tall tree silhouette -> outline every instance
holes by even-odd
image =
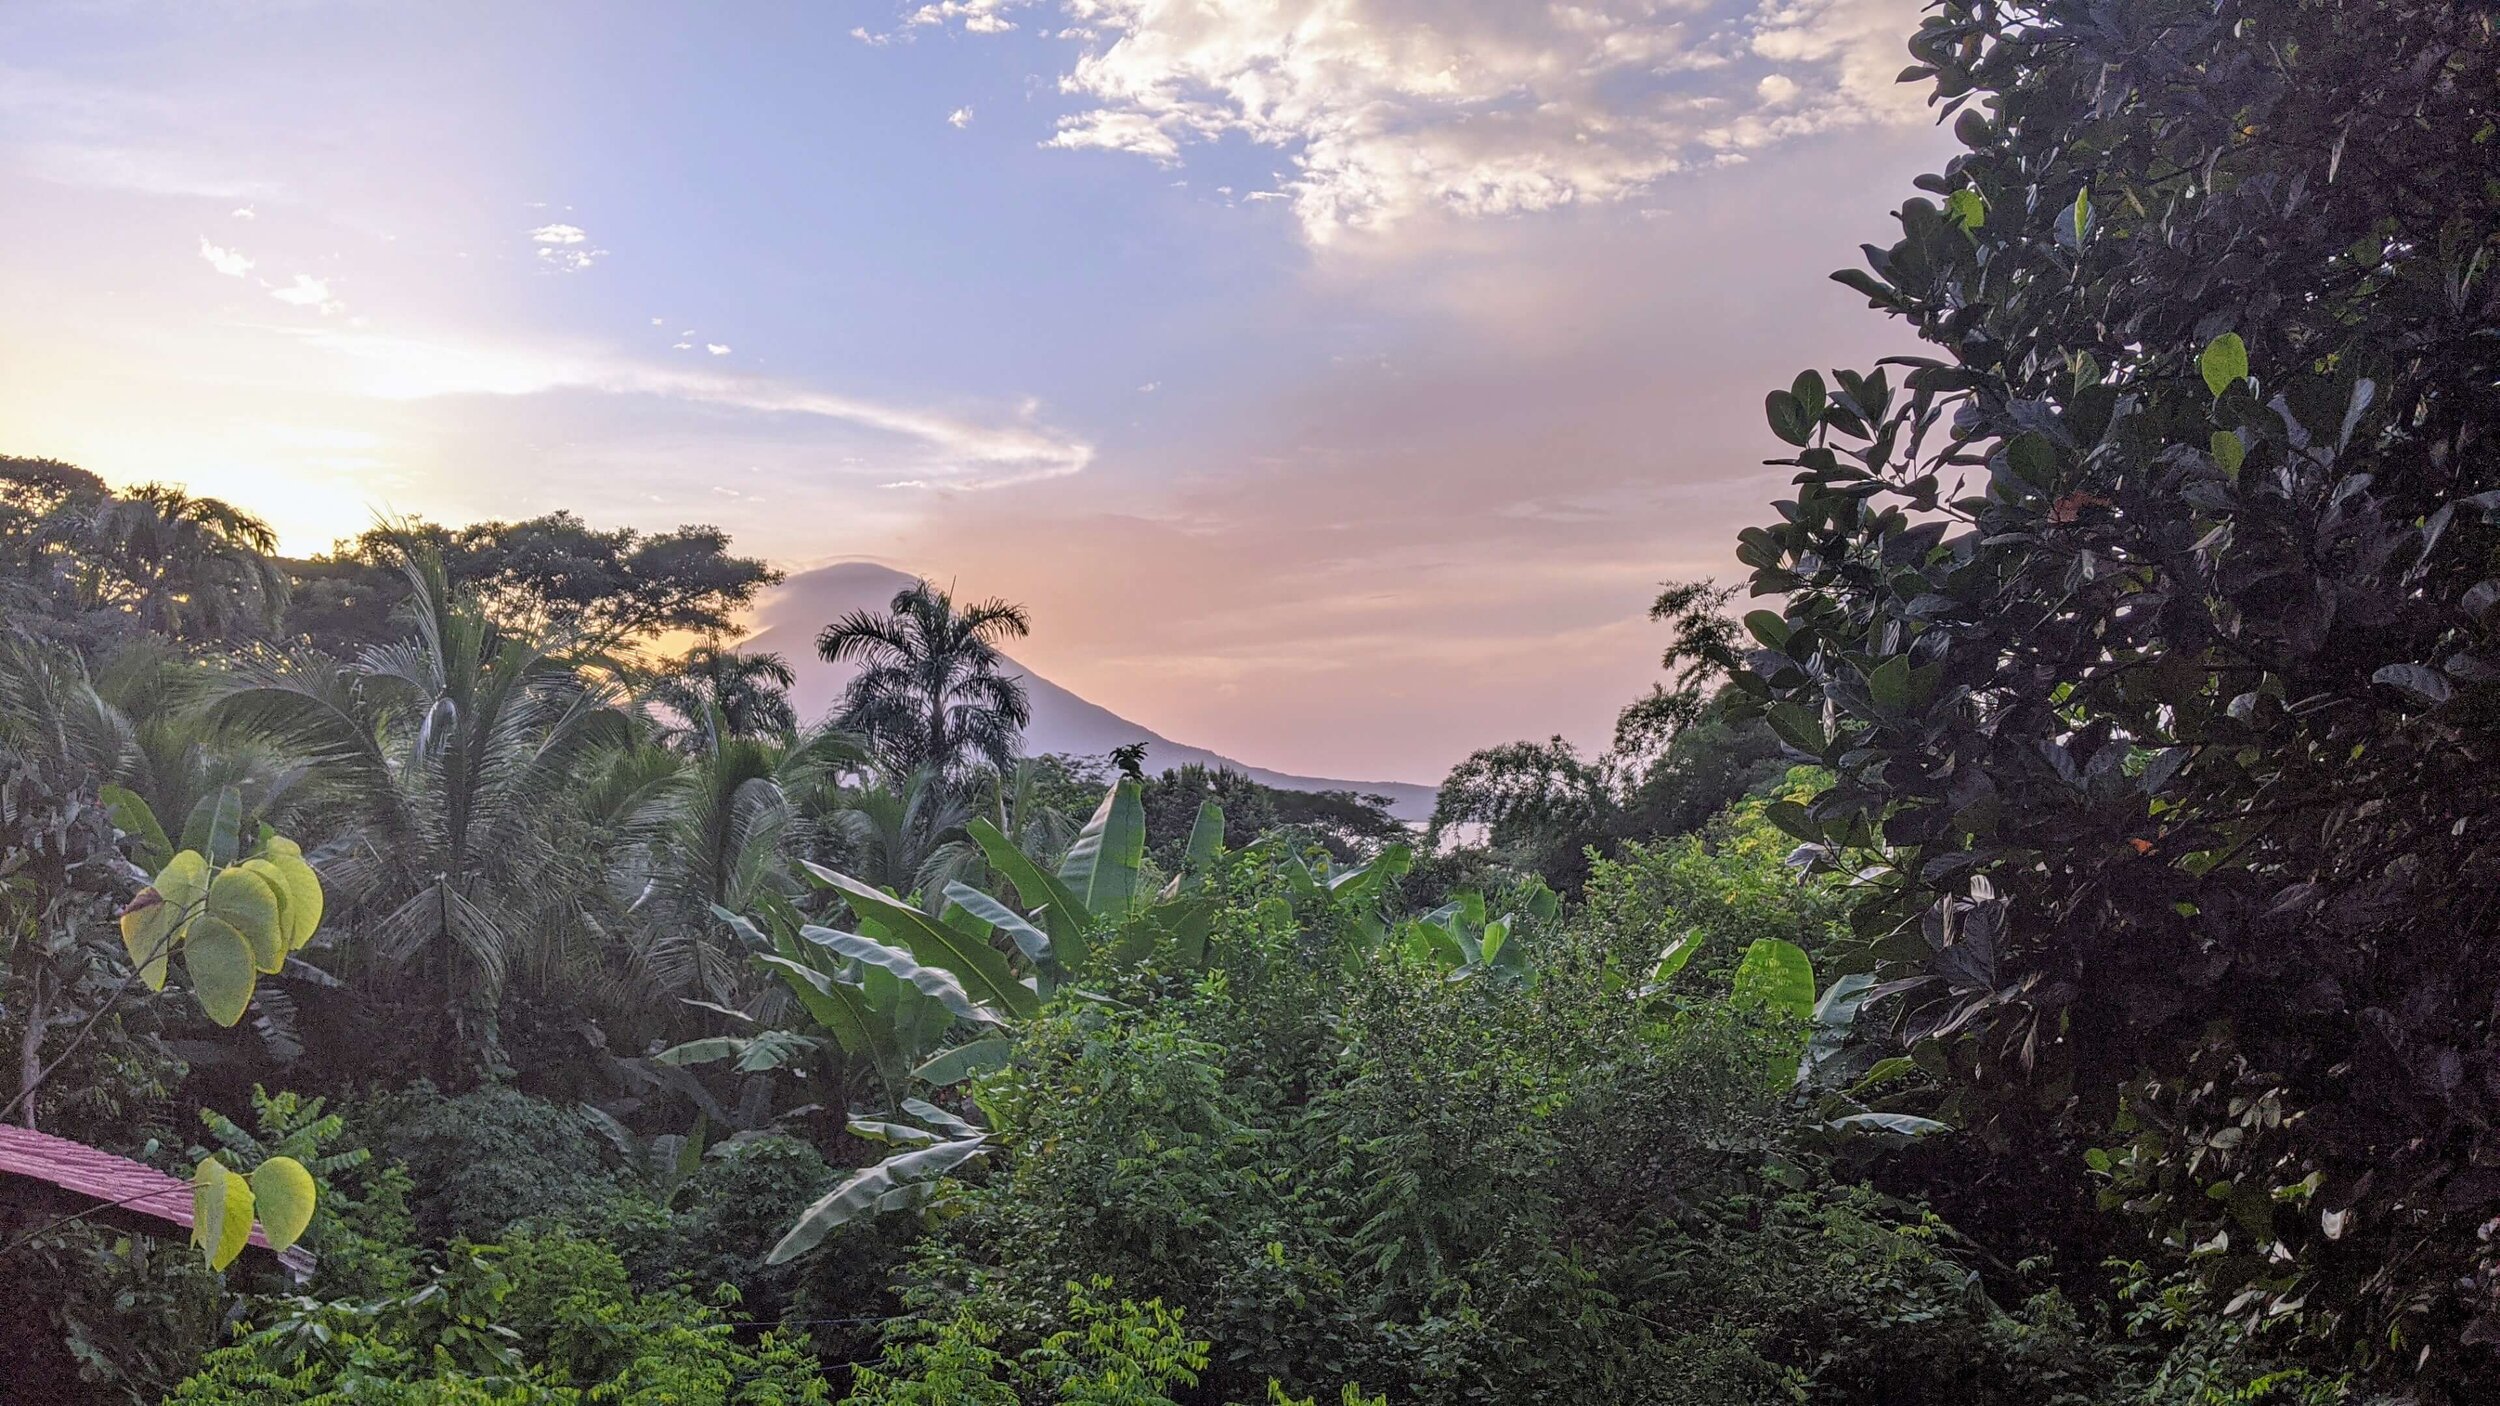
[[[958,608],[950,593],[922,579],[896,594],[886,615],[856,609],[827,626],[818,637],[818,652],[829,662],[857,662],[862,670],[847,686],[837,725],[868,737],[898,774],[924,769],[952,776],[982,763],[1003,772],[1011,766],[1020,734],[1031,714],[1023,679],[1007,674],[999,642],[1029,633],[1029,619],[1022,606],[994,598]]]

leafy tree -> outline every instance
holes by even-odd
[[[2500,949],[2493,941],[2500,775],[2490,724],[2500,700],[2500,480],[2485,444],[2500,407],[2500,348],[2491,340],[2500,42],[2489,6],[2440,0],[1947,1],[1911,45],[1965,149],[1900,210],[1900,238],[1839,278],[1933,344],[1934,356],[1825,379],[1809,370],[1767,402],[1798,484],[1776,523],[1744,532],[1739,555],[1785,607],[1751,614],[1748,685],[1783,741],[1836,774],[1809,806],[1773,806],[1773,818],[1861,874],[1854,923],[1923,1065],[1950,1077],[1949,1112],[2053,1181],[2083,1164],[2243,1329],[2311,1335],[2437,1400],[2466,1399],[2500,1370],[2499,1178],[2492,1177]]]
[[[452,529],[416,521],[375,528],[324,556],[289,565],[303,599],[290,618],[294,628],[325,649],[348,652],[397,640],[397,618],[410,589],[399,565],[412,542],[430,549],[454,587],[472,593],[499,627],[518,635],[560,635],[591,643],[624,646],[673,631],[716,636],[730,631],[735,614],[781,576],[759,560],[730,555],[727,536],[714,527],[686,526],[664,533],[592,528],[568,511],[515,522],[489,521]]]
[[[1428,848],[1464,827],[1482,827],[1484,841],[1493,851],[1523,869],[1545,875],[1563,887],[1575,888],[1586,867],[1581,851],[1606,831],[1613,817],[1614,799],[1606,775],[1559,735],[1544,743],[1518,742],[1480,750],[1462,761],[1442,783],[1427,832]]]
[[[868,736],[898,773],[926,768],[948,779],[980,764],[1002,772],[1010,768],[1021,731],[1030,719],[1029,701],[1021,678],[1008,674],[1000,642],[1026,636],[1030,620],[1022,607],[996,598],[958,607],[950,593],[923,579],[897,593],[884,616],[858,609],[827,625],[818,637],[819,653],[829,662],[856,662],[861,670],[847,686],[837,720],[841,727]]]

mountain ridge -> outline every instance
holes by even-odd
[[[1350,780],[1309,776],[1250,765],[1208,749],[1178,742],[1086,699],[1012,658],[1010,663],[1025,682],[1033,711],[1025,739],[1028,752],[1096,756],[1141,740],[1147,744],[1146,765],[1151,773],[1190,764],[1233,769],[1264,785],[1292,791],[1345,791],[1388,797],[1393,815],[1416,822],[1429,818],[1436,790],[1418,783]],[[913,576],[875,562],[850,560],[793,574],[766,594],[756,607],[756,628],[737,645],[742,651],[779,653],[796,676],[790,697],[802,718],[819,718],[833,710],[856,665],[827,663],[816,654],[815,637],[824,625],[854,608],[883,613],[895,594],[911,585]]]

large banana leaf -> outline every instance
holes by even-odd
[[[1091,916],[1082,899],[1063,882],[1037,865],[986,819],[975,819],[967,826],[991,866],[1006,875],[1027,910],[1037,913],[1050,939],[1053,953],[1064,971],[1081,969],[1090,951],[1087,932]]]
[[[999,1013],[975,1002],[952,971],[920,962],[912,951],[882,943],[865,936],[811,925],[800,930],[802,938],[840,956],[882,968],[938,1002],[959,1019],[981,1023],[1002,1023]]]
[[[1069,850],[1058,875],[1095,918],[1124,917],[1134,900],[1145,848],[1145,820],[1140,782],[1126,776],[1116,781]]]
[[[852,877],[803,861],[804,869],[818,881],[842,893],[864,923],[873,923],[911,952],[923,965],[943,968],[954,975],[973,1000],[1013,1016],[1028,1017],[1039,1011],[1040,996],[1016,978],[1004,955],[991,946],[954,929]]]
[[[948,900],[993,927],[1006,932],[1028,959],[1038,963],[1052,959],[1052,944],[1049,935],[1006,904],[988,894],[959,881],[949,882],[944,892]]]
[[[987,1138],[978,1136],[911,1149],[857,1171],[808,1208],[768,1255],[767,1264],[782,1264],[813,1248],[835,1229],[853,1219],[895,1203],[895,1194],[945,1175],[982,1151]]]
[[[1729,1004],[1740,1009],[1772,1009],[1803,1021],[1811,1016],[1816,1002],[1815,980],[1810,957],[1794,943],[1766,937],[1748,945],[1733,976]]]

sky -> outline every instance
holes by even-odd
[[[0,41],[0,453],[66,458],[123,485],[168,480],[258,512],[301,554],[400,513],[451,523],[572,509],[597,525],[716,524],[785,570],[865,557],[1030,606],[1037,628],[1018,656],[1055,681],[1168,735],[1279,770],[1431,783],[1473,748],[1555,733],[1596,749],[1666,643],[1644,609],[1664,581],[1737,575],[1732,539],[1782,493],[1760,397],[1805,366],[1863,366],[1910,343],[1826,274],[1894,237],[1888,212],[1950,154],[1916,89],[1894,85],[1919,0],[754,0],[736,5],[552,0],[5,0]]]

